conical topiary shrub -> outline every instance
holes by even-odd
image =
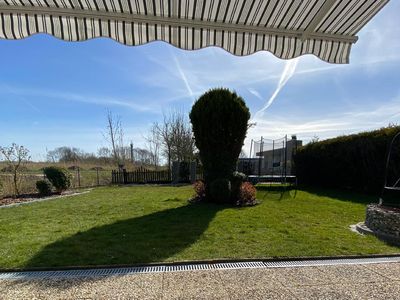
[[[211,201],[220,202],[226,202],[232,199],[232,195],[224,197],[217,193],[213,196],[210,190],[217,190],[210,188],[216,179],[220,184],[224,180],[230,180],[236,168],[236,164],[244,142],[248,127],[248,122],[250,118],[250,112],[243,99],[235,93],[227,89],[212,89],[204,94],[195,102],[190,113],[190,118],[195,138],[196,145],[199,150],[200,158],[204,168],[204,178],[206,186],[206,198]]]

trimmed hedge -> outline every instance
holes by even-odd
[[[298,149],[294,158],[298,180],[300,184],[315,186],[339,188],[352,189],[369,193],[377,194],[382,191],[384,180],[387,154],[393,137],[400,131],[400,126],[391,126],[377,130],[351,135],[339,137],[318,142],[310,143]],[[400,152],[398,148],[399,143],[395,143],[396,148],[390,164],[390,174],[398,174],[400,177]]]

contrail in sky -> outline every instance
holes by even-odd
[[[175,55],[174,55],[171,50],[171,55],[172,55],[177,69],[183,82],[184,82],[186,88],[189,94],[193,99],[194,95],[194,94],[192,89],[189,84],[188,80],[185,73],[182,68],[179,61]]]
[[[278,95],[279,93],[286,84],[290,78],[294,75],[299,59],[299,57],[293,59],[286,62],[285,66],[276,89],[270,98],[266,103],[263,108],[258,111],[255,115],[255,118],[261,117],[263,115],[264,111],[268,109],[272,104]]]

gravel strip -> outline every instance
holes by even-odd
[[[388,264],[326,266],[293,268],[273,268],[218,270],[206,270],[178,272],[140,273],[128,275],[119,275],[87,278],[63,279],[11,280],[0,280],[0,300],[17,299],[386,299],[400,299],[400,263]]]

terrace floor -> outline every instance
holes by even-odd
[[[375,264],[364,264],[325,266],[242,269],[220,270],[167,272],[86,278],[19,280],[0,280],[1,299],[170,299],[386,299],[400,299],[400,263],[379,263]]]

